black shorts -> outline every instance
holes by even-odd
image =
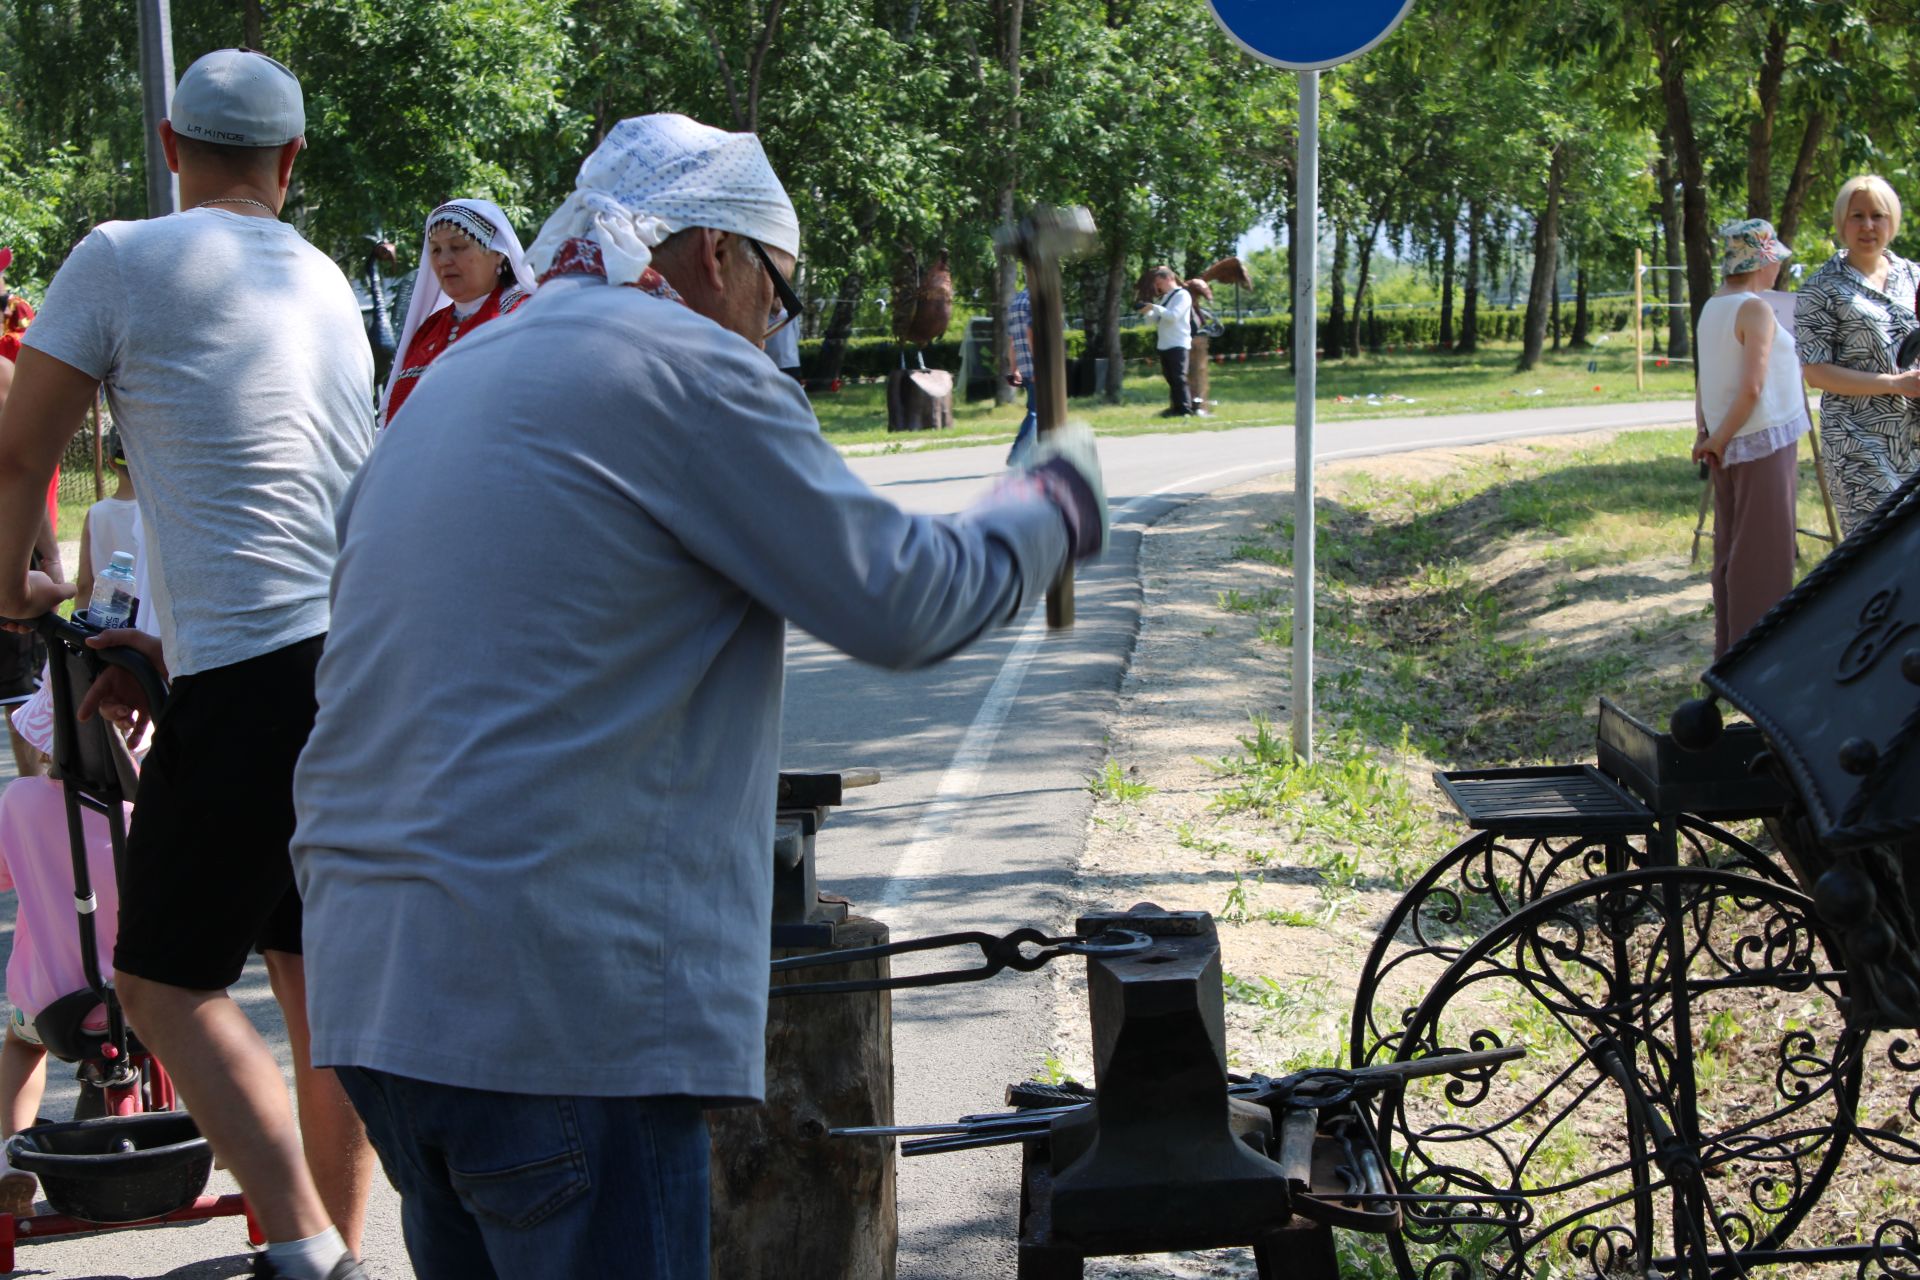
[[[45,643],[38,633],[21,633],[0,630],[0,705],[15,704],[26,701],[38,688],[41,673],[47,661]]]
[[[294,768],[315,717],[314,676],[324,636],[230,665],[176,679],[142,771],[122,876],[115,968],[139,977],[191,990],[222,990],[239,979],[251,948],[301,954],[301,914],[288,852],[295,825],[292,789]]]

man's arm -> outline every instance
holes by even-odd
[[[48,574],[28,571],[30,555],[34,547],[52,539],[45,508],[45,493],[62,450],[80,426],[100,384],[92,377],[34,348],[23,348],[13,374],[11,388],[0,416],[0,617],[29,618],[44,614],[73,594],[73,587]],[[47,564],[58,569],[57,543]]]

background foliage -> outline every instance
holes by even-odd
[[[252,41],[296,69],[308,89],[311,148],[299,166],[289,213],[314,241],[357,271],[367,234],[386,229],[410,259],[422,212],[454,194],[489,195],[509,211],[526,240],[569,187],[579,159],[619,117],[665,109],[760,132],[801,209],[808,337],[826,339],[831,373],[858,332],[884,333],[887,284],[948,249],[965,314],[995,316],[1015,285],[1013,265],[994,254],[992,228],[1034,202],[1085,202],[1101,227],[1101,249],[1073,271],[1068,296],[1088,352],[1121,357],[1131,348],[1121,323],[1142,269],[1163,260],[1193,274],[1261,224],[1276,227],[1278,248],[1257,256],[1257,289],[1238,306],[1285,314],[1296,79],[1247,60],[1219,33],[1199,0],[172,0],[176,66],[213,47]],[[1380,49],[1323,77],[1322,300],[1330,354],[1400,340],[1467,346],[1508,333],[1525,341],[1524,364],[1547,342],[1583,344],[1602,321],[1588,297],[1628,291],[1635,247],[1669,270],[1649,278],[1681,303],[1712,288],[1712,226],[1733,216],[1770,216],[1810,263],[1832,251],[1826,214],[1839,181],[1872,170],[1913,196],[1920,0],[1479,0],[1428,2]],[[145,215],[133,0],[11,0],[0,12],[0,239],[19,253],[12,279],[31,291],[95,221]],[[1489,313],[1495,298],[1527,309],[1516,326]],[[1391,319],[1387,302],[1423,304],[1422,318]]]

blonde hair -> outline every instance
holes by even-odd
[[[1869,195],[1879,209],[1889,215],[1891,226],[1888,238],[1892,239],[1898,236],[1902,213],[1901,201],[1885,179],[1875,174],[1853,177],[1841,187],[1834,206],[1833,224],[1836,237],[1839,237],[1853,197],[1863,192]]]

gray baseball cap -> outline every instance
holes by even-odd
[[[224,49],[211,52],[196,60],[179,79],[168,120],[178,135],[221,145],[264,148],[281,146],[305,134],[304,99],[299,81],[287,67],[264,54],[246,49]]]

